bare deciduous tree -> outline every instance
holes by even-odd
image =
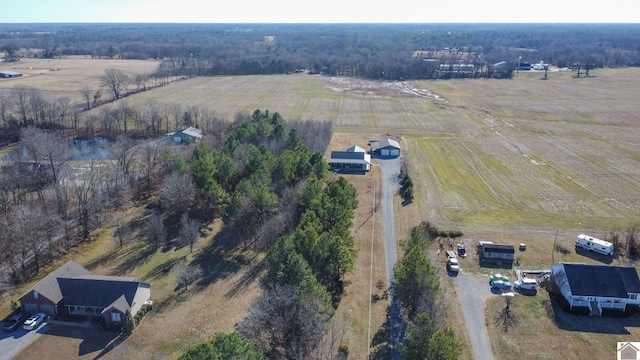
[[[108,88],[112,93],[115,100],[119,99],[123,94],[125,92],[131,81],[130,77],[120,70],[111,68],[106,69],[104,75],[101,77],[100,82],[101,86]]]
[[[9,116],[11,113],[11,101],[9,97],[3,94],[0,94],[0,118],[5,126],[9,124]]]
[[[12,91],[14,102],[21,117],[22,124],[28,124],[28,104],[30,87],[20,84],[13,87],[13,93]]]
[[[519,322],[517,316],[512,312],[511,308],[511,304],[514,297],[505,295],[504,297],[505,301],[505,306],[496,317],[494,320],[495,325],[501,327],[504,332],[508,332],[508,330],[516,326]]]
[[[121,217],[117,217],[115,220],[114,236],[120,248],[126,243],[131,232],[131,228],[130,223]]]
[[[161,205],[164,209],[176,214],[182,213],[188,210],[194,203],[197,189],[190,174],[184,173],[172,173],[164,178],[162,185],[159,191],[160,201]]]
[[[154,213],[150,215],[146,222],[146,239],[151,246],[154,251],[166,240],[167,234],[165,226],[163,220],[160,215],[154,212]]]
[[[84,101],[85,105],[85,110],[90,110],[92,106],[92,97],[94,93],[92,89],[87,86],[81,88],[80,93]]]
[[[260,348],[264,350],[267,358],[282,359],[310,359],[317,350],[327,329],[327,321],[330,315],[323,310],[323,306],[318,299],[311,296],[297,293],[295,287],[291,286],[276,285],[274,288],[270,289],[250,307],[248,314],[237,326],[237,330],[243,335],[253,341]]]
[[[188,286],[193,282],[202,277],[203,272],[200,266],[193,264],[187,264],[187,261],[185,259],[181,259],[178,263],[173,266],[172,271],[176,275],[177,283],[176,290],[184,289],[183,292],[188,290]]]
[[[183,213],[181,217],[179,233],[180,242],[183,244],[188,245],[190,249],[190,253],[193,252],[193,247],[197,241],[200,234],[200,225],[197,220],[190,219],[187,213]]]

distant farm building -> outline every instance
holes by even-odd
[[[168,133],[167,136],[171,138],[174,143],[183,143],[189,141],[193,142],[197,142],[202,139],[203,135],[203,131],[199,129],[192,127],[187,128],[176,132]]]
[[[371,162],[371,155],[367,154],[365,150],[356,145],[349,148],[345,151],[331,151],[331,157],[328,163],[331,168],[335,171],[348,172],[365,172],[370,170]]]
[[[382,140],[373,140],[368,143],[371,148],[371,154],[375,156],[384,157],[396,157],[400,156],[400,146],[398,141],[391,139],[386,139]]]
[[[10,78],[21,77],[23,74],[19,72],[9,71],[0,71],[0,78]]]

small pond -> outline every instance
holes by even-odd
[[[70,160],[88,160],[92,159],[99,160],[104,160],[109,159],[110,153],[106,146],[108,146],[108,140],[99,136],[98,138],[88,139],[77,139],[66,141],[71,153]]]

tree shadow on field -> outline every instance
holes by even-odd
[[[237,242],[234,242],[234,237],[232,231],[228,228],[224,228],[216,234],[212,243],[207,247],[201,250],[191,263],[202,268],[203,277],[198,283],[198,288],[204,288],[211,284],[224,279],[235,274],[243,268],[251,264],[253,258],[247,257],[245,252],[241,250],[242,246]],[[246,283],[242,281],[239,283]]]
[[[173,258],[168,259],[155,267],[142,277],[142,281],[156,280],[164,276],[169,273],[174,265],[185,258],[184,255],[183,257]]]
[[[374,335],[369,346],[369,358],[373,360],[386,360],[390,359],[391,355],[390,339],[389,316],[387,316],[387,320],[379,327],[377,331]]]
[[[137,267],[149,260],[150,258],[155,252],[153,248],[142,242],[139,242],[134,245],[128,252],[125,256],[125,260],[121,263],[114,270],[112,275],[117,276],[122,276]]]

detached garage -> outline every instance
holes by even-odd
[[[373,140],[369,142],[371,149],[371,154],[375,156],[384,157],[396,157],[400,156],[400,146],[397,140],[390,139],[386,139],[382,140]]]
[[[21,77],[22,75],[22,73],[11,71],[0,71],[0,78],[10,78]]]

